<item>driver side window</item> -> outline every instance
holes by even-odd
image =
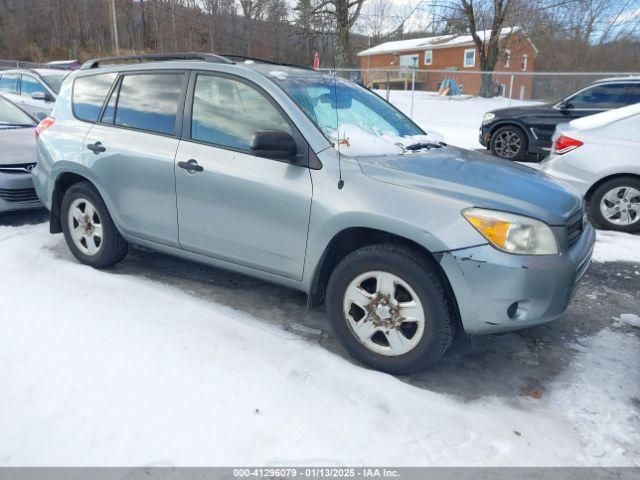
[[[33,93],[40,92],[44,94],[46,91],[44,87],[34,78],[26,75],[22,75],[21,84],[21,94],[25,96],[31,96]]]
[[[191,138],[195,140],[236,149],[249,150],[253,134],[259,130],[275,130],[282,131],[292,134],[291,127],[276,108],[267,98],[254,88],[242,82],[224,77],[218,77],[207,75],[198,75],[195,86],[194,93],[191,124]]]
[[[622,105],[619,99],[628,87],[624,84],[604,84],[594,86],[583,91],[568,99],[566,102],[572,109],[604,109],[617,108]]]

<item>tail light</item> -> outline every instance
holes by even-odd
[[[52,126],[55,122],[55,119],[51,117],[47,117],[41,121],[37,126],[35,131],[35,135],[36,139],[37,140],[42,133],[43,132],[48,128]]]
[[[584,144],[582,141],[572,138],[566,135],[561,134],[555,141],[553,146],[552,153],[560,155],[564,154],[581,146]]]

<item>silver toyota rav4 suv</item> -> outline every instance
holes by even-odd
[[[471,334],[502,332],[547,322],[562,315],[590,261],[595,235],[585,218],[581,198],[550,177],[533,169],[439,143],[379,96],[349,81],[305,69],[209,54],[183,54],[134,59],[164,61],[125,63],[123,58],[90,61],[65,80],[51,117],[41,124],[34,181],[40,200],[51,212],[51,233],[63,232],[68,246],[80,262],[100,269],[123,260],[130,244],[156,249],[183,258],[241,272],[306,292],[310,307],[324,303],[330,323],[345,348],[361,362],[387,372],[408,373],[428,366],[440,358],[459,329]]]

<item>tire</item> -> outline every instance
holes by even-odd
[[[498,129],[492,134],[490,142],[490,149],[493,155],[508,160],[518,161],[526,159],[528,143],[526,136],[520,128],[515,126],[505,126]]]
[[[632,233],[640,233],[640,179],[628,176],[623,176],[610,179],[604,182],[595,189],[588,202],[588,213],[591,221],[597,228]]]
[[[65,239],[69,248],[75,257],[82,263],[97,268],[107,268],[119,262],[125,258],[128,252],[128,245],[118,231],[100,195],[94,187],[88,182],[81,182],[73,185],[65,192],[61,207],[61,223]],[[78,217],[83,217],[80,222]]]
[[[384,244],[364,247],[349,254],[336,266],[329,280],[326,296],[326,307],[328,318],[339,341],[351,355],[364,364],[379,370],[394,374],[407,374],[422,370],[438,361],[450,344],[454,336],[456,321],[454,306],[436,266],[421,253],[402,246]],[[423,311],[422,328],[420,322],[402,321],[396,328],[379,325],[380,319],[387,317],[389,307],[379,293],[370,293],[379,290],[386,290],[378,287],[391,277],[395,277],[393,289],[395,300],[392,305],[419,305]],[[362,291],[369,296],[362,302],[371,300],[368,317],[365,309],[351,302],[353,285],[359,285],[356,290],[358,296]],[[407,312],[420,310],[402,309],[399,318],[413,318]],[[380,275],[375,281],[370,277],[373,273]],[[408,351],[403,351],[408,345],[412,345]]]

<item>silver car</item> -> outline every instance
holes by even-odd
[[[31,171],[36,163],[36,147],[35,142],[36,120],[6,99],[0,96],[0,213],[8,211],[38,208],[42,207],[36,195],[31,176]]]
[[[106,268],[124,259],[130,244],[153,248],[183,258],[241,272],[305,292],[310,306],[324,303],[335,334],[350,353],[365,364],[388,372],[409,373],[437,362],[459,330],[474,333],[502,332],[547,322],[562,315],[590,261],[595,230],[586,222],[581,198],[550,177],[529,168],[439,143],[383,99],[354,83],[306,69],[204,54],[150,57],[162,61],[108,66],[107,61],[92,60],[65,80],[49,124],[40,134],[34,180],[39,197],[51,212],[51,232],[63,232],[69,247],[79,261],[97,268]]]
[[[38,119],[44,118],[52,109],[62,83],[69,72],[64,70],[43,68],[41,69],[16,69],[0,71],[0,95],[4,96]]]

